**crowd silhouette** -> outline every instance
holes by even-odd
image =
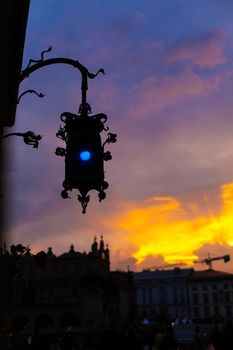
[[[2,335],[0,338],[0,349],[3,350],[89,350],[165,350],[232,350],[233,340],[233,326],[230,321],[222,328],[216,326],[208,332],[198,333],[198,326],[195,338],[190,342],[180,342],[175,339],[173,328],[169,325],[155,325],[149,328],[136,325],[128,325],[121,329],[113,328],[103,330],[103,329],[82,330],[72,333],[72,326],[63,334],[47,334],[43,332],[39,332],[33,336],[29,335],[14,334]]]

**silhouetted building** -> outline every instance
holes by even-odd
[[[165,314],[172,320],[179,316],[180,317],[189,315],[188,285],[188,278],[193,270],[191,269],[184,269],[176,268],[171,270],[146,270],[133,274],[134,284],[136,291],[136,296],[138,312],[142,317],[146,316],[152,319],[161,314]]]
[[[210,321],[214,320],[218,321],[227,320],[233,320],[233,274],[218,271],[210,269],[209,270],[199,271],[193,271],[189,279],[190,310],[192,319],[197,322],[205,320],[209,320]]]
[[[192,269],[184,269],[176,268],[169,270],[146,270],[142,272],[133,273],[134,285],[136,289],[136,298],[138,313],[140,317],[147,317],[152,320],[157,318],[166,316],[171,322],[178,318],[189,317],[196,323],[216,323],[228,321],[233,321],[233,274],[218,271],[210,269],[203,271],[196,271]]]
[[[11,254],[2,252],[0,259],[4,260],[11,277],[9,286],[8,280],[8,302],[5,309],[5,326],[10,328],[35,327],[40,328],[73,327],[77,326],[86,327],[99,327],[122,326],[128,319],[132,302],[132,288],[131,277],[129,273],[110,271],[110,253],[101,236],[99,245],[95,237],[90,253],[77,252],[72,244],[69,251],[57,257],[50,247],[47,253],[40,252],[33,256],[28,248],[21,254],[11,249]]]

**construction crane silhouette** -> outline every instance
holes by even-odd
[[[219,260],[223,260],[225,264],[226,263],[230,261],[230,256],[229,254],[217,257],[211,257],[209,253],[208,255],[208,258],[201,260],[197,260],[193,262],[196,263],[200,263],[208,265],[208,269],[211,270],[213,269],[213,261]]]

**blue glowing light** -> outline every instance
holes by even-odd
[[[91,157],[91,153],[88,151],[82,151],[80,154],[80,159],[84,161],[88,161]]]

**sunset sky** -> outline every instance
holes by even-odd
[[[206,258],[209,252],[212,257],[231,253],[232,262],[225,264],[221,261],[214,263],[214,269],[233,271],[233,0],[81,0],[31,0],[24,54],[24,69],[30,58],[39,59],[41,52],[50,46],[54,49],[45,58],[66,57],[78,60],[93,74],[103,67],[107,75],[100,75],[89,82],[88,99],[94,113],[107,113],[110,131],[118,134],[118,143],[108,146],[114,159],[105,163],[106,179],[110,184],[105,201],[99,203],[97,193],[93,191],[86,215],[82,214],[80,205],[74,192],[71,199],[63,200],[60,195],[64,178],[64,159],[55,155],[55,148],[64,144],[55,136],[61,122],[60,115],[65,111],[77,114],[81,95],[81,74],[70,66],[54,65],[35,72],[21,84],[20,91],[34,89],[45,94],[43,100],[31,94],[23,96],[17,110],[16,123],[13,129],[6,128],[6,132],[31,130],[43,136],[38,151],[26,145],[17,137],[3,141],[12,147],[7,171],[8,185],[11,190],[10,209],[10,238],[13,243],[30,244],[32,251],[45,250],[51,245],[56,255],[68,250],[72,242],[78,251],[88,251],[94,237],[103,235],[111,250],[112,268],[140,270],[169,263],[189,263]],[[195,264],[194,268],[207,268],[199,264]]]

